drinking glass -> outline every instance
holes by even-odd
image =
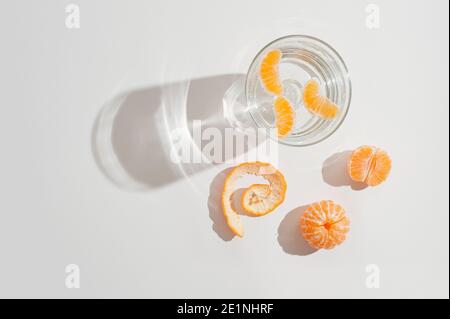
[[[274,40],[263,48],[256,56],[250,66],[245,81],[245,90],[246,108],[256,127],[269,129],[275,127],[274,101],[275,97],[264,89],[259,76],[259,71],[262,60],[270,50],[279,49],[282,55],[278,68],[279,78],[283,88],[283,96],[288,99],[294,111],[294,126],[289,135],[279,139],[281,143],[294,146],[306,146],[318,143],[330,136],[340,127],[347,115],[351,99],[351,83],[348,71],[344,61],[337,51],[328,44],[317,38],[305,35],[291,35]],[[339,114],[334,119],[324,119],[308,111],[303,102],[302,95],[303,89],[307,81],[314,78],[321,83],[321,93],[333,102],[339,107]]]

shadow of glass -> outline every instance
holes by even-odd
[[[92,151],[96,162],[103,173],[115,184],[123,189],[143,191],[164,186],[218,164],[216,157],[205,154],[203,150],[205,141],[197,138],[193,122],[201,121],[200,134],[209,128],[214,128],[219,138],[225,137],[224,129],[232,126],[224,115],[224,108],[228,109],[233,103],[242,98],[243,90],[242,86],[244,74],[230,74],[192,80],[155,87],[144,88],[123,93],[107,103],[102,109],[96,119],[92,132]],[[220,162],[229,161],[225,156],[231,153],[230,157],[237,157],[242,154],[224,151],[225,143],[219,142],[220,152],[223,156]],[[229,96],[230,88],[234,88],[234,96]],[[180,157],[180,149],[184,150],[183,155],[189,158]],[[237,84],[241,88],[240,92],[236,91]]]
[[[300,219],[302,215],[308,206],[301,206],[289,212],[283,219],[278,229],[278,243],[287,254],[293,255],[306,256],[312,254],[318,250],[312,248],[302,236],[300,230]]]
[[[336,153],[325,160],[322,167],[322,176],[324,181],[328,184],[335,187],[350,186],[354,190],[358,191],[367,188],[367,184],[360,182],[356,182],[352,180],[348,174],[347,163],[353,151],[345,151]]]

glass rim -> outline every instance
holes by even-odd
[[[283,40],[290,39],[296,39],[296,38],[313,40],[324,46],[332,52],[337,58],[342,66],[345,73],[345,77],[348,82],[348,101],[343,114],[337,123],[335,127],[322,137],[314,141],[303,144],[296,144],[290,143],[282,139],[277,138],[277,142],[289,146],[300,147],[304,147],[314,145],[319,143],[325,140],[334,134],[342,125],[348,114],[350,108],[352,97],[352,84],[347,65],[341,55],[337,51],[336,49],[326,42],[314,36],[303,34],[292,34],[283,36],[271,41],[262,48],[258,52],[253,59],[247,71],[245,81],[245,91],[246,101],[248,102],[247,88],[250,71],[254,66],[260,56],[264,51],[275,43]],[[253,116],[252,112],[249,112],[252,120],[257,127],[259,127],[258,123]]]

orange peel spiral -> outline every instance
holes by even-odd
[[[242,197],[242,207],[249,215],[256,216],[263,216],[273,211],[284,201],[287,185],[284,177],[282,173],[269,163],[257,162],[243,163],[233,168],[226,178],[222,195],[222,205],[223,211],[227,224],[234,234],[240,237],[244,236],[244,227],[240,216],[233,207],[231,197],[235,190],[237,181],[242,177],[249,174],[263,177],[269,184],[253,184],[246,189]]]

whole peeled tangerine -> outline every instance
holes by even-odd
[[[300,222],[300,229],[303,236],[310,246],[316,249],[331,249],[345,242],[346,236],[350,229],[350,222],[345,213],[345,211],[342,206],[331,200],[324,200],[319,202],[311,204],[305,211],[301,217]]]
[[[348,162],[348,173],[352,180],[365,183],[370,186],[376,186],[384,182],[388,177],[390,173],[392,164],[389,155],[384,151],[379,148],[372,146],[361,146],[352,153]]]

